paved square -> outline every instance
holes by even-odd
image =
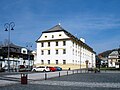
[[[66,76],[64,76],[53,78],[46,80],[30,81],[28,85],[22,85],[18,83],[17,83],[13,85],[11,85],[0,87],[0,90],[120,90],[120,73],[81,73],[79,74],[74,74]]]

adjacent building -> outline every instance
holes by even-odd
[[[59,25],[57,25],[53,27],[52,28],[47,30],[48,31],[43,31],[41,35],[36,42],[37,44],[37,59],[35,63],[36,66],[42,66],[40,65],[49,66],[59,66],[63,68],[64,69],[77,69],[89,67],[95,67],[95,53],[91,47],[86,44],[84,39],[81,38],[81,40],[74,36],[70,33],[64,29]]]
[[[113,51],[109,54],[108,59],[108,67],[110,67],[119,68],[120,62],[120,56],[119,49],[117,49]]]
[[[18,68],[20,66],[18,65],[23,65],[28,66],[28,65],[32,66],[34,61],[34,56],[31,52],[31,50],[28,50],[28,49],[24,47],[18,46],[12,43],[11,42],[9,46],[10,52],[9,59],[10,65],[10,69],[12,69],[13,70]],[[8,45],[2,45],[0,48],[0,68],[4,68],[7,69],[8,67]]]

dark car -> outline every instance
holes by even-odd
[[[4,68],[0,68],[0,72],[5,72],[5,69]]]
[[[23,65],[19,65],[19,72],[25,72],[26,70],[25,66]]]
[[[88,68],[88,71],[94,71],[94,68]]]
[[[32,70],[32,66],[19,65],[19,72],[27,72]]]
[[[55,67],[57,71],[62,71],[62,68],[57,66]]]

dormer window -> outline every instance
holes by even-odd
[[[62,36],[60,33],[59,36]]]
[[[54,35],[52,35],[52,38],[54,38]]]
[[[23,54],[26,54],[26,52],[27,51],[23,50]]]

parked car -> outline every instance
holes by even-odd
[[[100,69],[96,68],[88,68],[88,71],[92,71],[93,73],[93,70],[96,74],[96,72],[100,72]]]
[[[27,72],[32,70],[32,66],[25,65],[27,66],[23,65],[19,65],[19,69],[18,67],[19,72]]]
[[[4,68],[0,68],[0,72],[5,72],[5,69]]]
[[[88,68],[88,71],[94,71],[94,68]]]
[[[26,70],[25,66],[23,65],[19,65],[19,72],[25,72]]]
[[[42,71],[47,72],[45,71],[50,71],[49,67],[45,66],[38,66],[40,67],[35,67],[31,70],[35,72],[38,71]]]
[[[57,66],[55,67],[57,71],[62,71],[62,68]]]
[[[50,71],[54,72],[54,71],[58,70],[54,67],[49,67]]]

